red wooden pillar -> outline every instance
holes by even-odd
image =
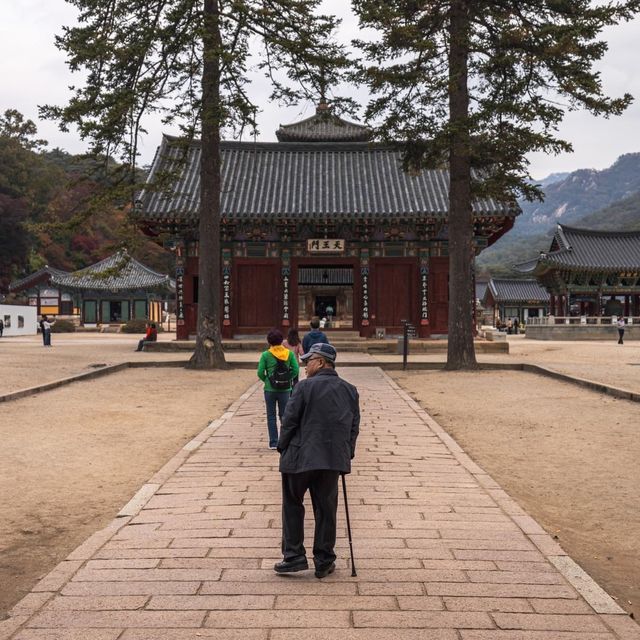
[[[625,295],[624,300],[624,316],[629,316],[630,314],[630,297],[627,295]]]

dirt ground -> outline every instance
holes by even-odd
[[[130,334],[69,333],[52,335],[52,348],[43,348],[41,336],[9,337],[0,338],[0,361],[3,365],[4,372],[0,379],[0,395],[94,370],[97,365],[111,365],[126,361],[143,361],[187,360],[190,354],[186,353],[147,353],[134,351],[141,336]],[[175,338],[175,334],[159,334],[159,340],[163,341]]]
[[[10,375],[0,375],[0,394],[40,384],[93,369],[95,364],[113,364],[125,361],[139,362],[177,360],[188,360],[189,352],[134,353],[140,335],[77,333],[72,334],[56,334],[52,335],[53,347],[44,350],[40,336],[16,337],[0,339],[0,361],[6,369],[10,365]],[[595,380],[618,387],[640,392],[640,341],[628,341],[623,345],[617,345],[616,340],[593,342],[569,342],[528,340],[522,335],[508,335],[510,354],[477,354],[478,362],[520,363],[525,362],[537,364],[579,377]],[[401,356],[388,354],[340,353],[340,361],[399,362]],[[443,362],[447,355],[441,352],[429,355],[418,354],[408,357],[411,362]],[[229,362],[256,361],[256,353],[235,351],[225,354]],[[175,338],[175,334],[162,333],[158,338],[162,341],[169,341]]]
[[[32,397],[0,404],[0,485],[2,492],[0,508],[0,619],[44,575],[94,532],[104,527],[146,481],[188,441],[214,419],[256,380],[254,371],[199,372],[176,368],[126,370],[92,381],[75,383]]]
[[[83,540],[110,521],[141,485],[188,440],[216,417],[256,379],[253,370],[202,373],[175,368],[130,370],[0,405],[0,487],[0,615]],[[394,375],[490,474],[551,533],[557,535],[562,546],[626,609],[640,614],[640,512],[636,501],[640,478],[640,406],[532,374],[486,371],[477,373],[416,372]],[[0,394],[92,370],[94,365],[133,361],[187,360],[189,353],[133,353],[139,336],[111,334],[54,334],[52,349],[43,349],[39,336],[0,339]],[[540,342],[510,335],[510,355],[478,355],[481,362],[532,362],[574,375],[638,391],[640,386],[640,343],[592,342]],[[395,355],[339,354],[341,361],[398,361]],[[229,354],[228,360],[255,361],[256,353]],[[444,354],[410,357],[416,361],[443,361]],[[174,336],[162,334],[160,340],[170,340]]]
[[[640,486],[640,406],[533,374],[485,371],[474,373],[450,372],[409,372],[392,375],[521,506],[541,524],[586,571],[628,611],[640,615],[640,511],[638,507],[638,490]]]

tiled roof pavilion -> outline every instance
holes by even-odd
[[[606,231],[581,229],[558,224],[549,252],[541,252],[537,258],[514,266],[521,272],[533,275],[550,294],[551,313],[555,316],[570,316],[572,305],[580,304],[580,315],[603,315],[603,299],[609,296],[612,302],[616,296],[624,296],[624,315],[640,315],[640,231]],[[604,313],[609,316],[605,305]]]
[[[516,280],[518,279],[490,279],[485,293],[484,300],[486,302],[489,292],[495,302],[514,303],[527,303],[525,302],[547,303],[550,298],[549,294],[536,280],[528,279]]]
[[[309,118],[289,125],[281,125],[276,134],[279,142],[367,142],[371,140],[371,131],[365,126],[345,120],[331,113],[330,108],[325,104],[320,104],[315,114]]]
[[[138,290],[156,288],[166,288],[171,289],[175,286],[169,276],[153,271],[124,252],[118,252],[95,264],[80,270],[72,272],[67,272],[47,266],[32,274],[18,281],[11,283],[10,291],[18,291],[26,289],[36,284],[47,281],[54,286],[69,290],[100,290],[111,291]]]
[[[540,253],[539,258],[515,265],[520,272],[539,275],[551,269],[567,271],[600,272],[640,272],[640,231],[605,231],[581,229],[558,224],[554,238],[549,251]]]

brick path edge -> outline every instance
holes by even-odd
[[[221,416],[211,422],[198,434],[183,446],[177,453],[136,492],[113,520],[102,529],[94,533],[34,586],[29,594],[16,603],[10,611],[7,619],[0,621],[0,640],[6,640],[27,624],[29,620],[43,608],[46,604],[118,530],[125,526],[134,516],[138,514],[170,475],[211,435],[234,415],[247,398],[253,394],[263,383],[259,381],[253,384],[226,409]],[[127,367],[127,362],[123,365],[114,365],[120,370]],[[73,381],[73,379],[65,379],[62,383]]]
[[[480,467],[467,455],[453,438],[399,385],[383,371],[390,385],[428,425],[455,457],[489,494],[547,559],[580,594],[596,613],[628,617],[628,613],[622,609],[604,589],[575,562],[568,555],[556,541],[532,518]]]

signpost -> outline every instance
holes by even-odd
[[[416,336],[416,329],[414,325],[405,320],[402,320],[403,328],[403,370],[406,370],[407,366],[407,359],[409,350],[408,347],[409,339],[410,337],[415,338]]]

